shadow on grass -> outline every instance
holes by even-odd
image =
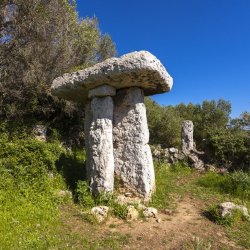
[[[74,152],[70,154],[63,154],[59,159],[56,165],[57,167],[57,171],[59,171],[63,176],[69,189],[72,191],[73,195],[75,195],[76,190],[77,186],[77,182],[80,180],[87,181],[86,165],[85,158],[82,154],[79,158],[79,154],[78,152]]]

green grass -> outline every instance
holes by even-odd
[[[245,220],[240,212],[235,212],[232,217],[228,217],[222,218],[219,213],[217,205],[221,202],[230,201],[240,205],[245,205],[250,212],[250,174],[240,171],[232,173],[226,175],[222,175],[215,173],[206,173],[202,175],[193,182],[191,186],[191,189],[194,195],[197,195],[201,198],[207,201],[208,204],[210,204],[204,214],[210,219],[216,223],[222,225],[227,226],[225,229],[228,236],[243,247],[250,248],[250,222]]]
[[[150,205],[159,209],[162,209],[170,206],[172,202],[172,196],[175,194],[179,194],[179,195],[183,194],[184,190],[183,189],[183,184],[178,185],[178,181],[184,177],[187,177],[191,175],[192,171],[191,169],[184,165],[180,164],[178,164],[171,166],[167,164],[161,163],[155,163],[156,186],[156,191],[153,196]]]
[[[10,139],[7,135],[2,135],[0,141],[0,249],[6,250],[11,249],[67,249],[71,248],[78,249],[120,249],[129,243],[131,236],[127,234],[113,233],[108,232],[100,234],[97,223],[87,224],[84,215],[80,216],[82,210],[87,211],[95,205],[106,205],[112,208],[112,215],[120,218],[125,219],[127,214],[126,206],[115,203],[116,194],[108,195],[101,195],[95,198],[91,196],[88,184],[85,179],[84,167],[85,152],[81,150],[74,150],[70,152],[65,149],[56,141],[47,143],[37,141],[32,139],[16,138]],[[167,164],[155,163],[156,183],[156,191],[149,205],[159,209],[174,208],[176,198],[189,194],[199,197],[210,205],[229,200],[239,204],[247,205],[250,209],[250,175],[239,171],[228,175],[221,175],[214,173],[199,174],[181,163],[171,166]],[[66,202],[70,206],[76,207],[83,224],[88,226],[83,231],[73,232],[63,224],[60,212],[60,205]],[[225,229],[229,236],[243,246],[250,249],[250,224],[238,219]],[[72,201],[59,198],[57,194],[59,190],[65,190],[69,188],[73,192],[77,204],[73,205]],[[193,242],[204,246],[209,244],[205,241],[201,242]],[[212,209],[209,214],[216,215]],[[91,222],[91,218],[87,220]]]

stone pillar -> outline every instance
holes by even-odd
[[[113,100],[111,96],[115,94],[115,89],[107,85],[104,85],[97,88],[93,89],[89,91],[89,97],[91,100],[89,105],[85,110],[89,113],[85,115],[87,119],[86,126],[89,127],[84,130],[89,132],[87,138],[87,167],[90,177],[90,184],[91,192],[95,195],[99,194],[102,192],[112,192],[114,184],[114,167],[113,144]]]
[[[125,186],[133,192],[146,200],[150,199],[150,197],[155,188],[155,179],[152,156],[150,148],[148,144],[149,140],[149,134],[147,122],[146,111],[144,103],[144,93],[140,88],[134,87],[119,90],[114,98],[115,107],[114,112],[114,129],[113,127],[114,145],[115,173],[122,181]]]
[[[187,120],[183,122],[182,127],[182,151],[184,154],[188,154],[194,149],[193,134],[193,122],[189,120]]]

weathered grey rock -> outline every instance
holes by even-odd
[[[249,215],[248,210],[245,206],[239,205],[237,205],[231,202],[225,202],[220,204],[219,203],[219,207],[221,212],[221,216],[223,217],[227,215],[231,216],[233,211],[236,210],[237,210],[241,211],[244,216],[248,218],[249,218]]]
[[[127,207],[127,220],[134,221],[138,219],[139,215],[139,213],[136,208],[132,205],[131,205]]]
[[[98,207],[94,207],[91,209],[91,213],[96,219],[99,223],[103,222],[107,217],[108,215],[109,207],[105,206],[96,206]]]
[[[40,141],[46,141],[47,139],[47,127],[44,125],[35,125],[34,129],[33,127],[33,132],[36,139]]]
[[[203,161],[197,157],[197,155],[193,153],[187,155],[188,159],[191,164],[192,167],[198,170],[205,170],[205,165]]]
[[[124,195],[118,195],[116,199],[116,203],[121,204],[119,205],[132,204],[137,204],[137,205],[141,203],[141,199],[137,197],[127,197]]]
[[[178,153],[178,149],[173,147],[172,147],[168,149],[169,153],[172,154]]]
[[[113,144],[112,124],[113,116],[113,102],[112,98],[108,96],[109,97],[100,97],[102,98],[94,97],[91,101],[90,111],[91,113],[90,118],[91,116],[90,130],[88,140],[88,149],[89,159],[90,159],[88,163],[91,167],[90,172],[91,182],[90,186],[93,194],[98,194],[102,192],[112,192],[114,183],[114,167]]]
[[[150,199],[150,197],[155,188],[155,179],[152,156],[150,148],[148,144],[149,138],[149,133],[147,123],[146,111],[144,103],[144,98],[143,91],[138,88],[130,88],[118,91],[114,99],[115,106],[114,113],[114,129],[113,127],[114,145],[115,173],[123,182],[125,186],[126,186],[135,193],[146,199],[144,200]]]
[[[51,91],[53,95],[69,100],[78,101],[76,102],[86,103],[88,99],[88,92],[89,90],[105,84],[112,86],[116,89],[131,87],[141,87],[144,91],[145,95],[151,95],[170,91],[173,82],[172,78],[158,59],[150,53],[146,51],[128,53],[120,58],[114,58],[108,59],[89,68],[72,73],[68,73],[55,79],[51,88]]]
[[[186,154],[190,153],[194,148],[193,139],[193,122],[188,120],[187,120],[183,122],[182,127],[182,152]]]
[[[143,214],[146,218],[153,217],[155,218],[156,217],[158,212],[156,208],[151,207],[147,207],[143,212]]]
[[[90,137],[90,130],[92,119],[91,110],[91,106],[89,101],[85,106],[85,117],[84,124],[85,142],[85,148],[87,157],[86,158],[86,174],[88,179],[90,179],[92,164],[91,152]]]
[[[114,87],[107,85],[102,85],[98,87],[93,89],[89,90],[88,94],[88,98],[98,97],[113,96],[116,94],[116,89]]]

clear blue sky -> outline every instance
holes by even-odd
[[[173,105],[183,102],[201,103],[205,99],[209,100],[222,98],[232,102],[232,117],[239,116],[242,111],[250,111],[250,0],[132,0],[77,0],[78,8],[80,17],[95,16],[99,19],[101,29],[103,33],[109,33],[116,44],[119,55],[138,50],[147,50],[159,58],[170,74],[174,79],[174,85],[171,92],[152,97],[159,103],[166,105]]]

